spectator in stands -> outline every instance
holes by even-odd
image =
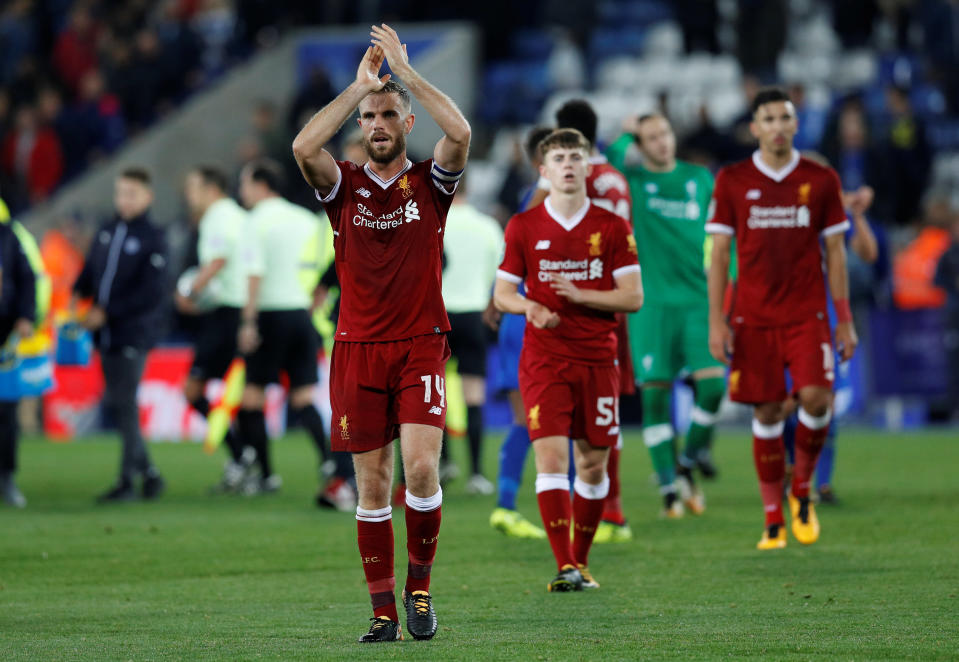
[[[953,216],[951,231],[953,241],[940,258],[937,266],[935,278],[936,285],[944,290],[947,296],[947,323],[950,330],[947,339],[948,358],[950,365],[950,389],[951,405],[954,413],[959,411],[959,213]]]
[[[942,307],[946,300],[946,291],[939,287],[934,280],[937,265],[952,241],[948,228],[956,214],[951,207],[947,193],[934,191],[927,196],[923,225],[915,239],[895,256],[893,264],[893,299],[896,306],[905,310]]]
[[[19,63],[23,57],[34,51],[35,42],[30,13],[32,0],[15,0],[7,5],[0,15],[0,45],[0,84],[7,82],[13,78]]]
[[[871,39],[874,25],[879,13],[879,2],[875,0],[844,0],[831,2],[833,26],[841,42],[844,49],[853,49],[867,47]]]
[[[882,170],[881,155],[872,142],[870,128],[861,97],[854,95],[841,102],[838,112],[828,121],[821,145],[822,154],[835,168],[846,190],[853,190],[866,185],[872,186],[874,189],[882,187]]]
[[[16,111],[13,129],[7,133],[0,149],[0,167],[14,182],[17,190],[20,194],[20,204],[10,206],[14,212],[23,208],[25,202],[33,204],[43,201],[53,192],[60,180],[63,172],[63,158],[59,139],[52,128],[40,124],[36,108],[31,105],[22,105]]]
[[[198,0],[198,9],[190,20],[191,27],[199,39],[201,64],[206,80],[213,80],[223,73],[230,65],[234,47],[233,38],[236,31],[237,21],[236,11],[229,0]]]
[[[955,73],[959,65],[959,34],[955,27],[959,22],[959,2],[940,2],[927,0],[919,3],[920,19],[924,36],[924,46],[932,65],[931,77],[944,87],[950,110],[954,113],[959,111],[959,78]]]
[[[788,87],[789,96],[796,110],[798,122],[798,132],[795,137],[794,142],[795,148],[801,151],[818,148],[824,132],[827,117],[825,110],[809,103],[806,94],[805,86],[800,83],[794,83]]]
[[[921,198],[928,185],[932,158],[930,147],[927,141],[924,122],[914,114],[909,98],[908,90],[892,85],[887,91],[887,102],[890,118],[882,143],[886,180],[879,192],[887,195],[887,205],[892,213],[892,220],[900,224],[910,223],[918,216]]]
[[[720,50],[717,35],[717,27],[720,23],[717,0],[678,0],[673,3],[676,18],[680,25],[683,33],[685,52],[689,54],[696,52],[706,52],[719,55]]]
[[[314,66],[311,70],[306,84],[298,91],[291,105],[287,116],[288,130],[293,134],[297,133],[315,113],[332,101],[336,95],[328,74],[322,66]]]
[[[118,98],[106,89],[106,82],[100,69],[93,69],[86,73],[81,80],[78,99],[66,108],[58,123],[63,144],[66,170],[64,179],[69,179],[86,169],[90,163],[94,162],[118,148],[126,137],[126,125]]]
[[[67,27],[57,37],[53,53],[53,65],[64,83],[72,92],[76,92],[84,74],[98,66],[97,42],[100,29],[87,3],[77,2],[72,9]]]
[[[775,72],[775,65],[778,55],[784,50],[787,34],[788,8],[786,0],[737,0],[738,10],[736,23],[737,45],[737,56],[744,71],[755,72],[772,76]]]
[[[117,483],[97,498],[99,502],[120,502],[137,499],[134,481],[142,478],[142,498],[155,499],[164,491],[165,483],[150,459],[140,428],[137,392],[148,350],[158,338],[158,303],[164,299],[167,258],[166,241],[162,231],[150,221],[149,212],[153,197],[150,174],[144,169],[133,167],[122,171],[115,181],[114,200],[116,216],[97,231],[73,290],[77,298],[92,298],[93,304],[80,321],[88,329],[94,332],[100,355],[106,391],[104,403],[112,409],[122,438],[122,453]]]

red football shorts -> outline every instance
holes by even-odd
[[[831,389],[835,378],[834,354],[830,329],[826,320],[814,319],[804,323],[778,327],[753,327],[734,324],[733,353],[729,378],[729,394],[732,401],[750,404],[784,401],[787,397],[785,370],[789,370],[794,394],[805,386],[819,386]]]
[[[619,403],[620,383],[619,368],[615,365],[598,366],[575,363],[553,358],[533,358],[524,351],[521,356],[519,372],[519,384],[527,416],[527,426],[531,440],[552,436],[568,436],[574,439],[584,439],[593,446],[614,447],[620,431],[619,418]]]
[[[363,452],[386,446],[399,436],[399,425],[406,423],[426,424],[444,429],[446,411],[445,368],[450,352],[445,334],[430,334],[399,341],[362,343],[335,342],[331,358],[330,385],[332,416],[331,446],[334,451]]]

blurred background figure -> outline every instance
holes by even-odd
[[[490,343],[490,332],[481,319],[487,305],[503,249],[503,230],[495,219],[479,211],[466,200],[466,178],[462,178],[447,217],[444,239],[445,267],[443,273],[443,297],[450,320],[451,330],[448,336],[451,352],[461,379],[466,411],[466,434],[469,448],[470,476],[465,483],[468,493],[486,495],[494,493],[494,485],[482,473],[482,455],[484,434],[483,407],[486,397],[487,348]],[[443,448],[447,448],[449,438],[447,430]]]
[[[137,393],[148,351],[160,337],[158,314],[162,309],[157,304],[164,299],[167,252],[164,234],[148,217],[153,198],[150,173],[143,168],[131,167],[121,172],[116,179],[114,196],[115,218],[100,227],[85,259],[84,266],[73,287],[76,297],[93,299],[93,303],[81,320],[82,325],[95,333],[95,341],[101,353],[101,362],[106,389],[105,404],[111,409],[122,438],[122,453],[117,483],[98,498],[100,502],[130,501],[138,497],[134,482],[142,479],[140,495],[145,499],[155,499],[163,493],[165,482],[151,460],[140,429]]]
[[[0,199],[0,376],[4,381],[4,392],[0,394],[0,495],[7,504],[17,508],[24,508],[28,502],[17,486],[15,476],[18,466],[18,441],[19,431],[17,413],[19,393],[16,387],[17,367],[16,346],[18,339],[27,337],[32,334],[36,317],[36,278],[25,251],[11,224],[8,210],[4,202]]]
[[[177,309],[184,314],[198,317],[193,362],[183,388],[184,396],[194,410],[206,419],[212,407],[205,393],[207,384],[212,379],[222,379],[238,354],[237,347],[241,311],[247,301],[247,260],[245,253],[249,228],[248,213],[228,194],[229,186],[227,176],[217,166],[195,166],[185,178],[184,193],[191,216],[198,220],[197,258],[198,266],[186,292],[178,292],[175,296]],[[244,447],[232,430],[227,430],[223,442],[230,454],[219,489],[225,491],[233,491],[239,488],[253,459],[253,453],[244,454]]]

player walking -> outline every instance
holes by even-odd
[[[450,329],[441,294],[442,243],[447,211],[466,163],[471,128],[453,101],[422,78],[409,64],[406,49],[393,29],[385,25],[372,27],[372,42],[359,65],[356,80],[305,125],[294,141],[293,151],[302,172],[325,206],[334,231],[335,263],[341,286],[341,305],[331,363],[332,450],[353,452],[359,498],[357,512],[359,549],[374,611],[371,628],[361,643],[402,639],[395,602],[390,491],[393,467],[392,441],[399,435],[406,477],[408,576],[403,594],[408,629],[417,640],[433,637],[438,626],[429,591],[430,573],[436,551],[441,515],[442,491],[439,485],[438,464],[446,410],[444,373],[449,351],[446,334]],[[432,159],[413,164],[406,158],[406,136],[414,125],[409,93],[420,102],[445,134],[436,144]],[[336,161],[324,147],[357,108],[370,162],[362,167],[348,161]],[[379,72],[384,61],[407,84],[409,91]]]
[[[560,572],[548,586],[550,591],[566,591],[598,586],[587,569],[587,558],[609,488],[606,465],[610,447],[615,446],[619,433],[619,369],[617,365],[616,312],[637,311],[642,303],[642,288],[635,244],[627,223],[621,218],[592,204],[585,194],[590,144],[579,131],[561,128],[540,143],[543,164],[539,171],[551,182],[551,192],[543,204],[515,217],[507,226],[505,257],[498,273],[493,295],[499,310],[527,316],[527,323],[520,365],[520,386],[537,463],[536,491],[542,518]],[[577,475],[570,505],[569,438],[573,439]],[[518,285],[525,281],[527,296],[518,294]]]
[[[702,514],[706,503],[692,476],[702,453],[708,451],[716,416],[724,391],[724,368],[708,352],[708,296],[703,261],[706,216],[713,183],[708,170],[676,159],[676,140],[669,121],[659,113],[643,115],[606,151],[612,164],[627,175],[634,201],[633,226],[643,267],[647,296],[643,309],[629,318],[633,360],[642,384],[643,436],[660,484],[665,517],[678,518],[684,514],[683,503],[695,514]],[[677,472],[670,402],[673,382],[684,371],[689,371],[695,383],[695,402],[691,415],[692,422]],[[642,166],[626,165],[626,150],[635,141],[643,156]],[[613,528],[609,533],[616,537],[620,532]]]
[[[821,265],[825,261],[829,287],[837,313],[836,340],[842,360],[850,359],[858,342],[849,306],[844,233],[849,227],[842,205],[839,180],[834,171],[801,157],[792,144],[798,127],[795,109],[784,91],[774,88],[762,90],[753,100],[751,131],[760,144],[751,158],[724,168],[718,175],[706,230],[715,236],[709,275],[709,347],[715,359],[731,363],[728,388],[732,400],[754,405],[753,450],[765,515],[765,529],[757,549],[779,549],[787,545],[781,501],[785,467],[783,441],[784,402],[787,398],[784,370],[788,369],[799,404],[794,472],[789,497],[793,533],[800,543],[813,544],[821,531],[809,494],[810,480],[831,419],[830,401],[835,369]],[[739,263],[739,279],[729,321],[723,318],[722,301],[727,282],[730,246],[735,236]]]

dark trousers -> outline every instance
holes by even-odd
[[[144,350],[131,347],[124,347],[118,350],[104,353],[101,358],[106,390],[104,404],[111,409],[122,439],[122,451],[120,469],[120,482],[129,482],[139,474],[144,474],[151,466],[147,448],[139,427],[139,415],[137,401],[137,390],[144,368],[146,354]]]
[[[18,436],[17,401],[0,401],[0,473],[14,473],[17,468],[17,440]]]

